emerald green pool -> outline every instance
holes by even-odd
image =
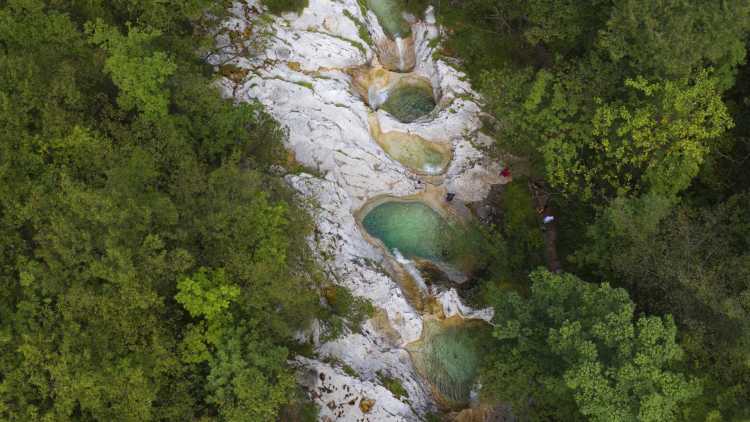
[[[413,358],[415,365],[419,371],[435,388],[443,400],[452,406],[465,404],[469,400],[471,390],[475,382],[483,351],[483,339],[487,339],[489,327],[485,324],[478,322],[466,322],[426,320],[424,326],[422,339],[412,344],[407,347]]]
[[[368,212],[361,223],[370,235],[382,241],[389,250],[397,249],[403,256],[410,259],[419,258],[440,261],[445,260],[446,250],[445,243],[446,235],[449,230],[447,222],[434,210],[429,206],[421,202],[412,202],[390,201],[378,205]]]
[[[367,0],[367,6],[377,17],[380,24],[388,36],[393,39],[398,38],[404,38],[410,35],[410,27],[408,23],[403,17],[404,8],[401,0]]]
[[[435,108],[436,104],[432,88],[429,82],[416,81],[412,81],[407,83],[400,83],[388,90],[387,99],[379,107],[388,112],[401,122],[406,123],[412,122],[419,118],[428,114]]]

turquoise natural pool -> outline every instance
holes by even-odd
[[[397,249],[406,259],[419,258],[437,261],[443,261],[446,256],[446,236],[449,231],[448,225],[441,215],[424,203],[415,201],[408,202],[400,201],[388,201],[376,206],[367,213],[362,221],[362,225],[370,235],[380,240],[391,251]]]
[[[425,320],[422,338],[418,341],[407,346],[417,369],[429,382],[433,387],[442,401],[450,407],[463,405],[469,400],[471,390],[476,380],[483,349],[482,339],[488,338],[488,327],[485,323],[478,321],[468,321],[455,317],[444,321],[434,320]]]
[[[431,85],[427,82],[417,80],[397,84],[388,90],[386,101],[381,104],[379,107],[388,112],[401,122],[406,123],[412,122],[419,118],[428,114],[434,109],[436,105],[433,91]]]
[[[405,38],[410,35],[410,27],[403,16],[404,7],[401,0],[367,0],[367,6],[377,17],[380,24],[383,28],[387,35],[393,39],[398,38]]]

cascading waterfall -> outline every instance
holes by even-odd
[[[399,36],[395,36],[395,42],[397,49],[399,60],[399,70],[403,72],[407,70],[405,62],[405,50],[404,39]]]
[[[367,6],[378,19],[386,39],[379,40],[380,62],[388,69],[400,72],[407,72],[415,65],[412,44],[413,37],[411,25],[404,16],[405,9],[403,0],[366,0]]]
[[[483,323],[458,317],[443,321],[428,315],[423,325],[422,338],[407,346],[416,369],[428,381],[440,402],[451,408],[464,406],[470,400],[481,356],[481,337],[487,334]],[[447,247],[445,243],[448,227],[430,207],[420,203],[386,202],[370,210],[362,222],[369,234],[379,239],[414,282],[423,295],[429,296],[433,294],[416,264],[411,258],[418,257],[434,261],[436,269],[452,271],[451,267],[442,262]],[[412,76],[405,76],[388,85],[379,87],[371,84],[367,92],[369,104],[374,110],[382,108],[403,123],[410,123],[430,113],[435,107],[434,91],[430,83],[425,84]],[[438,175],[447,169],[446,155],[450,159],[451,155],[440,151],[438,145],[407,133],[394,132],[382,133],[377,117],[370,121],[372,132],[386,153],[417,174],[426,175]],[[403,72],[408,71],[406,64],[407,44],[399,34],[392,34],[398,55],[398,71]],[[463,273],[448,279],[466,280]],[[403,249],[395,248],[396,243]]]
[[[392,252],[397,262],[406,270],[409,275],[413,278],[421,292],[428,294],[432,293],[426,283],[420,271],[416,266],[415,262],[404,257],[399,250],[394,248]]]
[[[381,89],[375,85],[371,85],[368,89],[368,102],[371,108],[376,109],[380,107],[384,103],[388,100],[388,95],[389,93],[387,89]]]

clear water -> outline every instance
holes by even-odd
[[[397,249],[405,257],[409,259],[418,258],[440,261],[445,257],[445,238],[449,226],[439,214],[426,204],[419,202],[407,202],[391,201],[379,205],[372,209],[364,218],[362,224],[370,235],[381,240],[390,251]]]
[[[429,83],[406,83],[402,84],[398,84],[388,91],[388,97],[379,107],[388,112],[401,122],[406,123],[412,122],[419,118],[428,114],[434,109],[436,105],[432,89]]]
[[[408,23],[403,17],[403,13],[404,9],[402,0],[367,0],[367,6],[377,17],[380,24],[383,28],[386,34],[393,40],[397,37],[404,38],[410,35],[410,27]]]
[[[483,341],[486,337],[488,328],[485,324],[477,322],[465,322],[460,324],[431,320],[426,320],[422,339],[408,347],[417,368],[420,372],[435,388],[443,399],[452,405],[462,405],[469,401],[471,390],[475,382],[483,350]]]

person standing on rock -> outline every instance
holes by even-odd
[[[510,178],[511,176],[511,172],[509,168],[510,167],[505,166],[500,173],[500,177],[501,176],[505,178]]]

